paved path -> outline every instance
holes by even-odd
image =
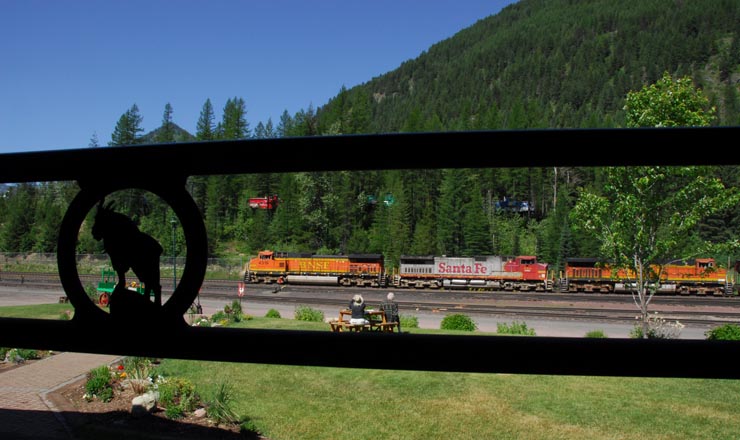
[[[0,373],[0,439],[7,440],[54,440],[61,439],[68,440],[72,438],[66,427],[63,419],[54,406],[46,397],[47,393],[81,378],[93,368],[113,363],[120,356],[65,352]]]

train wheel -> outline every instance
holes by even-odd
[[[107,307],[109,304],[109,294],[105,292],[102,292],[99,296],[98,301],[100,306]]]

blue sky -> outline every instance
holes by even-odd
[[[323,105],[344,86],[350,88],[398,67],[403,62],[417,57],[430,46],[499,11],[514,0],[283,0],[261,1],[238,0],[3,0],[0,4],[0,153],[88,147],[94,134],[101,146],[107,145],[116,122],[133,104],[138,105],[145,133],[161,125],[165,104],[173,105],[173,121],[193,134],[205,99],[210,99],[218,122],[227,99],[240,96],[245,102],[250,129],[271,118],[275,125],[285,109],[291,115],[300,110]]]

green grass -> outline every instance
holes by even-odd
[[[260,431],[272,440],[345,438],[360,439],[589,439],[740,439],[740,425],[736,415],[740,400],[740,381],[724,380],[587,377],[368,370],[171,360],[162,361],[160,371],[166,375],[181,376],[191,380],[202,395],[213,395],[221,383],[235,384],[234,409],[241,417],[249,418]],[[329,331],[326,324],[280,319],[256,318],[240,323],[239,327]],[[443,332],[412,329],[416,332],[437,333]],[[507,362],[494,357],[490,362]]]
[[[9,306],[0,307],[0,317],[11,318],[51,319],[59,320],[61,314],[67,311],[74,312],[74,307],[70,304],[41,304],[37,305]]]
[[[193,383],[200,394],[210,399],[224,382],[234,385],[233,408],[240,417],[247,419],[271,440],[302,440],[335,438],[360,439],[437,439],[598,440],[602,439],[639,440],[719,440],[740,438],[737,410],[740,405],[740,381],[727,380],[591,377],[398,371],[305,367],[164,359],[158,373],[186,378]],[[293,320],[258,317],[240,322],[236,327],[329,331],[328,324]],[[72,307],[67,304],[0,307],[0,316],[58,319],[59,313]],[[482,335],[478,333],[420,329],[410,329],[414,333]],[[481,362],[507,362],[501,359],[480,356]],[[246,350],[250,347],[224,347],[225,350]],[[337,356],[347,356],[354,351],[350,348]]]

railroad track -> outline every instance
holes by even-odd
[[[402,310],[412,310],[436,313],[462,313],[472,315],[497,315],[517,318],[578,319],[611,322],[634,322],[637,312],[630,295],[545,293],[452,291],[398,289],[402,293],[396,297]],[[284,286],[258,285],[248,285],[242,299],[247,301],[292,303],[297,305],[343,307],[354,293],[362,293],[371,305],[380,302],[389,289],[365,288],[344,288],[336,286]],[[734,297],[711,297],[655,296],[652,310],[664,309],[660,315],[667,320],[706,326],[740,322],[740,301]],[[58,274],[52,273],[17,272],[0,272],[0,286],[43,289],[62,289]],[[204,298],[223,298],[227,300],[237,298],[238,280],[206,279],[199,294]],[[81,284],[95,286],[100,279],[100,274],[80,274]],[[172,281],[163,279],[163,289],[171,289]],[[440,295],[444,295],[446,300],[440,300]]]

